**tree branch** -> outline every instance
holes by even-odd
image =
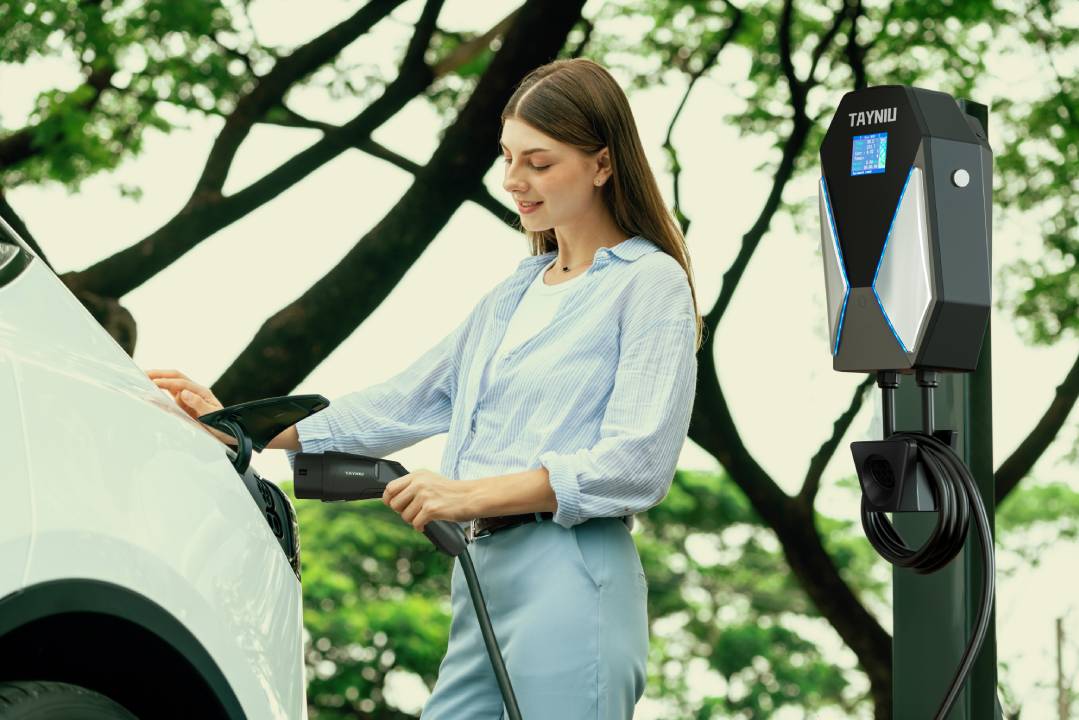
[[[372,0],[348,18],[297,49],[277,62],[269,73],[258,79],[256,86],[250,92],[240,99],[215,140],[192,196],[205,195],[219,195],[239,147],[248,134],[252,125],[272,107],[280,102],[285,93],[293,84],[329,61],[358,37],[362,36],[400,4],[404,0]],[[441,0],[435,0],[427,5],[441,6]]]
[[[847,41],[845,47],[845,55],[852,72],[854,83],[854,89],[861,89],[867,87],[867,73],[865,63],[866,54],[868,49],[859,44],[857,37],[858,21],[862,16],[864,11],[862,0],[855,0],[855,7],[848,30]]]
[[[80,272],[66,274],[62,278],[70,289],[86,289],[101,295],[119,298],[141,285],[212,234],[238,220],[289,188],[375,130],[426,88],[432,80],[431,70],[423,60],[423,52],[434,31],[434,16],[442,0],[426,5],[397,78],[387,87],[384,93],[354,118],[237,193],[227,197],[216,195],[193,197],[179,213],[144,239]]]
[[[216,46],[220,48],[226,54],[242,62],[252,77],[258,79],[259,77],[255,70],[254,63],[248,54],[237,49],[227,45],[215,34],[210,37]]]
[[[34,125],[13,132],[0,140],[0,168],[10,168],[30,158],[39,152],[41,148],[34,148],[33,139],[38,126]]]
[[[771,220],[780,205],[783,190],[793,174],[796,160],[803,148],[812,125],[806,113],[805,98],[815,81],[811,75],[805,82],[798,79],[793,68],[791,40],[792,0],[785,0],[778,37],[781,62],[791,96],[793,128],[783,144],[783,150],[770,193],[755,223],[743,237],[741,249],[729,268],[724,274],[720,294],[711,311],[703,318],[708,331],[714,335],[749,261],[767,230]]]
[[[821,446],[811,460],[798,499],[809,507],[813,506],[819,487],[821,477],[826,466],[834,454],[839,443],[849,428],[851,423],[863,405],[866,395],[866,391],[875,384],[875,376],[870,373],[866,379],[858,385],[853,394],[849,406],[834,422],[832,434]]]
[[[415,175],[422,169],[421,165],[385,147],[368,137],[354,143],[353,147],[377,158],[384,160],[405,171]],[[515,231],[520,231],[519,218],[518,213],[504,205],[488,192],[486,188],[481,186],[468,199],[487,210],[501,222]],[[264,122],[281,126],[314,129],[327,133],[338,131],[338,126],[306,118],[285,107],[283,115],[279,118],[265,118]]]
[[[584,27],[583,37],[569,53],[569,57],[574,58],[582,57],[591,39],[595,29],[595,24],[590,20],[582,17],[581,22]]]
[[[0,218],[7,222],[44,262],[55,274],[55,270],[43,252],[35,239],[22,219],[8,202],[2,190],[0,190]]]
[[[673,211],[684,236],[687,232],[691,221],[684,213],[681,207],[680,179],[681,167],[677,151],[672,140],[674,128],[696,83],[716,62],[720,53],[735,36],[741,25],[743,18],[743,11],[726,2],[733,14],[727,29],[706,55],[699,70],[689,74],[689,80],[685,91],[669,123],[663,147],[667,153],[671,163],[674,203]]]
[[[793,174],[796,159],[803,149],[811,127],[809,120],[803,115],[796,115],[791,133],[784,142],[781,159],[774,178],[771,190],[762,209],[753,225],[742,238],[742,245],[737,256],[724,274],[719,297],[712,309],[705,315],[704,320],[710,334],[714,335],[723,316],[753,254],[767,230],[780,204],[783,190]]]
[[[796,110],[800,107],[804,108],[806,91],[803,82],[797,76],[793,65],[792,52],[792,39],[791,35],[793,18],[793,0],[784,0],[782,8],[778,36],[778,40],[781,68],[791,94],[793,104]],[[807,80],[812,82],[812,76]]]
[[[504,34],[514,21],[519,11],[519,8],[509,14],[483,34],[475,37],[461,44],[435,65],[433,70],[434,80],[454,71],[472,60],[489,47],[492,41]]]
[[[1056,437],[1073,409],[1079,396],[1079,356],[1078,356],[1061,384],[1057,387],[1054,398],[1038,422],[1026,437],[1007,459],[1003,461],[994,474],[996,493],[996,502],[998,506],[1026,475]]]
[[[813,507],[788,496],[755,460],[744,445],[723,394],[716,372],[713,347],[714,335],[709,335],[699,354],[698,386],[688,437],[716,457],[745,495],[759,516],[776,534],[790,568],[819,612],[836,630],[845,643],[853,650],[870,680],[872,693],[879,717],[891,717],[891,639],[842,578],[822,543],[814,522]]]
[[[817,45],[813,50],[811,56],[811,66],[807,74],[808,83],[815,83],[815,77],[819,64],[827,49],[831,46],[850,10],[852,7],[845,2],[843,6],[834,16],[832,24],[826,32],[820,39]]]

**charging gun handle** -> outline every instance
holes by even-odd
[[[297,499],[318,499],[326,502],[377,499],[382,497],[385,487],[389,482],[409,473],[399,462],[355,454],[332,451],[321,453],[298,453],[294,460],[294,488]],[[465,551],[466,543],[463,531],[457,522],[438,520],[425,524],[424,533],[438,550],[450,556],[456,557]]]
[[[455,522],[442,520],[427,522],[423,531],[432,544],[441,552],[455,558],[465,551],[466,541],[462,528]],[[380,460],[379,479],[386,477],[385,483],[409,473],[404,467],[395,461]]]

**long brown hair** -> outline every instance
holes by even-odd
[[[621,88],[607,70],[591,60],[577,58],[554,61],[535,69],[523,79],[502,112],[502,123],[511,118],[520,119],[552,138],[591,154],[608,147],[612,174],[602,189],[604,201],[618,227],[629,236],[640,235],[655,243],[682,266],[690,285],[696,321],[696,349],[701,347],[703,325],[698,306],[690,260],[683,234],[663,200],[643,149],[628,101]],[[553,228],[538,232],[526,231],[533,256],[558,249]]]

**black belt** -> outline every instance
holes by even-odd
[[[553,512],[541,512],[504,516],[499,516],[473,519],[466,533],[466,541],[471,542],[477,538],[487,536],[497,531],[513,527],[530,522],[538,522],[542,519],[553,519]],[[633,526],[633,516],[624,516],[620,518],[631,530]]]
[[[474,519],[467,533],[467,538],[469,542],[479,537],[483,537],[498,531],[530,522],[537,522],[541,519],[553,519],[553,513],[549,512],[529,513],[505,516],[498,516]]]

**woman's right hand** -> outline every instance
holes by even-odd
[[[152,369],[145,371],[147,375],[158,387],[167,391],[182,410],[197,421],[200,416],[222,409],[223,405],[208,388],[195,382],[177,370]],[[202,428],[226,445],[235,446],[238,442],[233,436],[199,423]]]

